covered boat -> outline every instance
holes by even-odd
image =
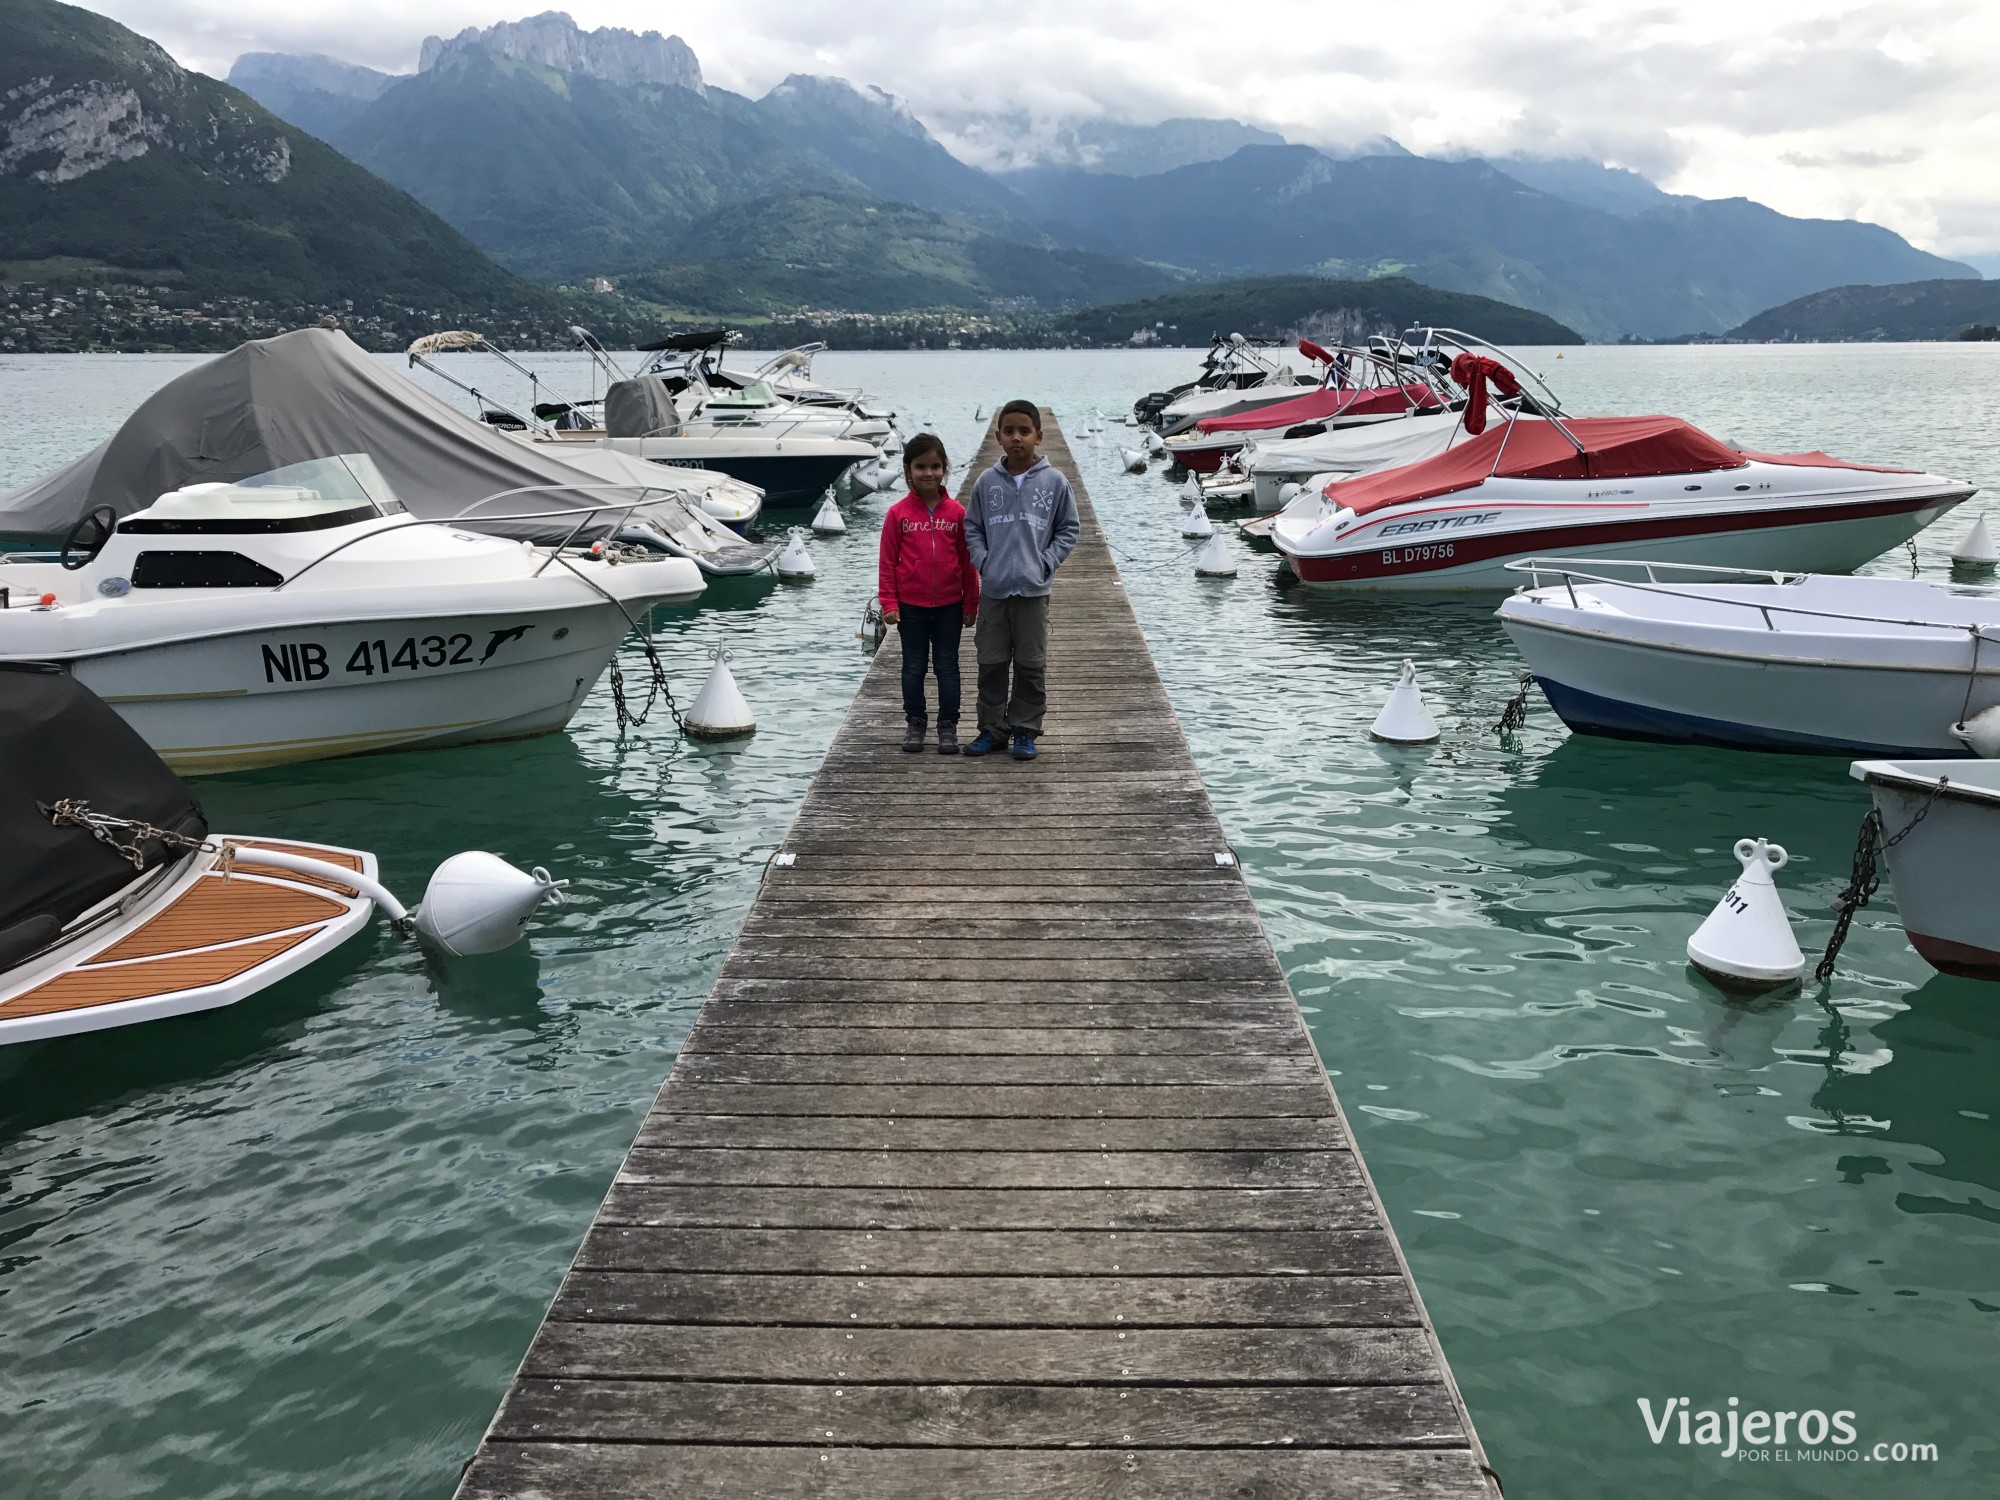
[[[1900,544],[1977,491],[1968,481],[1850,462],[1819,453],[1777,454],[1740,450],[1671,415],[1570,418],[1509,413],[1498,426],[1482,427],[1483,402],[1467,402],[1466,440],[1429,459],[1328,484],[1319,496],[1290,504],[1271,528],[1272,539],[1302,582],[1331,588],[1502,589],[1516,582],[1505,565],[1528,556],[1617,558],[1834,572],[1850,570]]]
[[[297,970],[338,945],[368,922],[373,903],[360,887],[377,873],[372,854],[293,840],[215,838],[194,795],[127,724],[71,675],[48,663],[0,663],[0,838],[9,854],[0,871],[0,1044],[112,1027],[231,1004]],[[315,876],[261,862],[270,855],[304,855],[333,869]],[[337,878],[342,869],[362,878],[351,885]]]
[[[1958,726],[2000,702],[2000,597],[1909,579],[1790,574],[1657,564],[1537,559],[1518,562],[1509,576],[1529,586],[1503,601],[1497,615],[1557,714],[1575,731],[1608,736],[1758,749],[1850,754],[1949,756],[1969,754]]]

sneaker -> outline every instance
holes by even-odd
[[[975,757],[985,755],[1003,749],[1008,741],[1004,732],[993,729],[983,729],[974,740],[964,747],[964,754]]]
[[[1012,738],[1011,754],[1013,758],[1019,761],[1033,760],[1037,754],[1036,742],[1033,736],[1025,732],[1016,732]]]
[[[938,725],[937,736],[937,750],[940,755],[955,755],[961,753],[957,737],[957,723],[952,720],[941,720]]]
[[[906,733],[901,744],[902,751],[909,753],[918,753],[924,749],[926,736],[926,723],[919,719],[912,719],[907,721]]]

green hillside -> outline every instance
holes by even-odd
[[[1045,330],[1052,341],[1092,345],[1124,345],[1136,334],[1167,344],[1201,345],[1214,333],[1241,333],[1250,337],[1284,337],[1301,326],[1324,327],[1329,338],[1349,339],[1426,324],[1454,327],[1501,344],[1582,344],[1581,335],[1548,316],[1483,296],[1443,291],[1400,277],[1353,281],[1291,276],[1195,284],[1164,295],[1049,318]]]
[[[72,260],[172,282],[193,292],[295,302],[419,302],[429,307],[498,308],[544,294],[515,280],[424,207],[226,85],[182,69],[159,46],[99,15],[49,0],[6,0],[0,15],[0,201],[0,263]]]
[[[767,198],[714,213],[683,233],[676,243],[680,258],[615,277],[620,292],[649,301],[726,316],[767,316],[814,308],[878,314],[920,309],[998,310],[1019,313],[1097,302],[1160,290],[1175,283],[1171,273],[1118,256],[1016,243],[916,208],[855,197],[814,194]]]
[[[524,275],[552,279],[598,275],[622,265],[665,259],[670,243],[690,224],[724,206],[763,196],[810,190],[863,193],[863,187],[824,157],[764,124],[751,102],[731,93],[650,83],[618,85],[469,47],[391,87],[338,136],[337,144],[356,161],[415,195],[499,261]]]
[[[1881,286],[1838,286],[1762,311],[1733,330],[1731,336],[1739,339],[1836,342],[1955,340],[1971,327],[2000,325],[2000,281],[1951,279],[1920,281]]]

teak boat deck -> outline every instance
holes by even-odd
[[[621,1500],[644,1496],[941,1498],[946,1497],[1483,1497],[1497,1494],[1421,1304],[1238,868],[1217,860],[1228,848],[1079,483],[1084,539],[1060,574],[1053,607],[1048,731],[1035,764],[902,754],[897,649],[885,647],[850,709],[717,982],[460,1485],[460,1500]],[[1051,420],[1045,453],[1070,470],[1069,450]]]
[[[159,894],[145,898],[156,907],[135,928],[127,921],[106,924],[91,950],[87,937],[43,978],[29,965],[21,989],[0,1001],[0,1031],[52,1035],[231,1003],[341,942],[366,920],[371,905],[353,888],[316,876],[242,865],[229,875],[216,871],[211,855],[199,854],[193,868],[173,874]],[[266,840],[235,840],[241,845],[309,856],[361,872],[368,872],[368,857],[353,849]]]

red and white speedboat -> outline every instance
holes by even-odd
[[[1196,473],[1212,473],[1253,439],[1301,435],[1298,429],[1322,433],[1444,409],[1445,404],[1429,385],[1420,381],[1389,385],[1357,386],[1325,386],[1290,400],[1234,415],[1206,418],[1194,424],[1192,430],[1166,440],[1167,453],[1175,462]]]
[[[1515,384],[1505,368],[1483,358],[1476,373],[1455,365],[1454,378],[1475,383],[1464,417],[1468,438],[1433,458],[1336,482],[1293,500],[1271,525],[1270,536],[1303,583],[1331,588],[1506,591],[1519,582],[1505,564],[1530,556],[1620,558],[1809,572],[1847,572],[1903,542],[1977,491],[1967,480],[1848,462],[1821,453],[1775,454],[1739,450],[1671,416],[1565,418],[1512,415],[1486,430],[1485,378],[1505,393]]]

